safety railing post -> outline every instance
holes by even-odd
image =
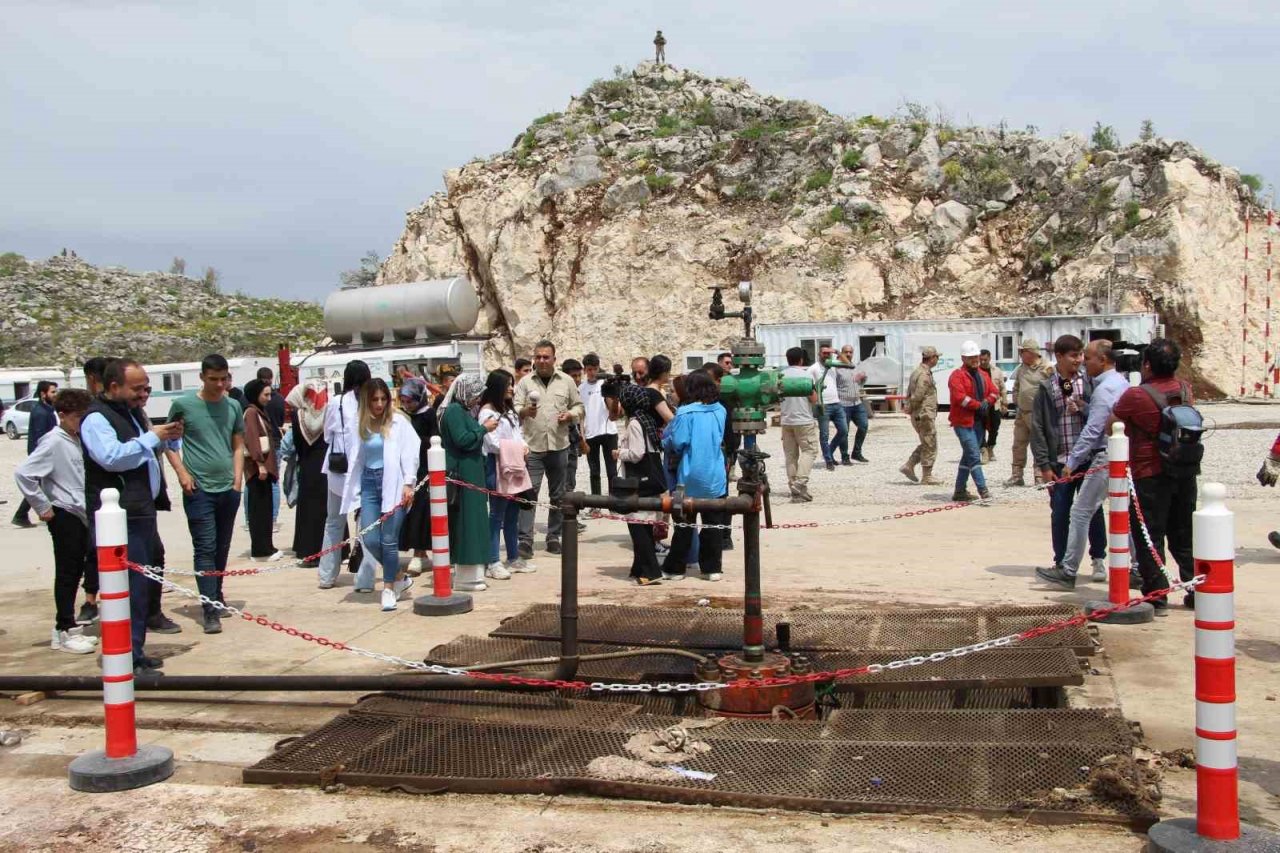
[[[133,680],[134,672],[131,630],[130,575],[127,558],[128,534],[126,511],[119,505],[119,492],[113,488],[101,492],[101,507],[94,516],[99,585],[102,676],[104,707],[105,748],[80,755],[69,766],[69,779],[72,789],[89,792],[107,792],[131,789],[163,780],[173,773],[173,756],[169,748],[153,745],[138,748]]]
[[[417,615],[440,616],[470,612],[473,608],[473,600],[469,594],[453,592],[448,523],[448,486],[446,478],[446,455],[439,436],[432,436],[428,453],[428,484],[432,551],[432,593],[415,599],[413,609]]]
[[[1122,423],[1117,422],[1113,426],[1111,435],[1107,439],[1108,483],[1108,596],[1106,601],[1091,601],[1086,605],[1089,611],[1122,604],[1129,600],[1129,583],[1133,556],[1130,518],[1129,473],[1130,443]],[[1145,602],[1123,610],[1112,612],[1095,620],[1107,624],[1139,624],[1153,621],[1155,609]]]

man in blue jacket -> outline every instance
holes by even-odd
[[[41,438],[56,428],[58,422],[53,403],[58,391],[58,383],[42,379],[37,385],[37,401],[30,414],[27,437],[27,455],[33,454]],[[36,526],[29,518],[30,505],[24,497],[11,522],[18,527],[28,528]]]
[[[719,404],[719,389],[714,379],[705,371],[694,371],[686,376],[684,388],[687,403],[681,406],[663,433],[663,448],[679,460],[676,481],[688,498],[721,498],[727,495],[727,476],[722,448],[727,410]],[[704,527],[700,532],[699,566],[705,581],[721,581],[723,530],[708,526],[727,524],[727,513],[710,512],[701,514]],[[663,566],[664,580],[683,581],[694,529],[690,526],[677,526]],[[693,518],[685,518],[683,524],[693,524]]]

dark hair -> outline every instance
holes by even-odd
[[[618,399],[621,387],[624,383],[619,378],[611,377],[603,382],[601,389],[601,394],[602,398],[609,398]]]
[[[592,352],[585,355],[582,360],[582,364],[584,368],[589,367],[600,367],[600,360],[598,355]]]
[[[548,339],[541,339],[535,344],[534,349],[535,353],[537,349],[546,349],[548,348],[552,350],[553,354],[556,352],[556,347],[554,343]]]
[[[224,356],[215,353],[207,355],[202,359],[200,372],[202,374],[206,372],[217,371],[229,371],[229,365],[227,360]]]
[[[680,375],[673,378],[672,383],[672,388],[676,397],[677,405],[682,405],[688,401],[685,395],[686,375]]]
[[[358,391],[371,377],[371,372],[367,364],[362,360],[357,359],[348,362],[344,369],[342,392]]]
[[[514,365],[515,370],[518,371],[526,367],[530,367],[532,363],[530,359],[521,357],[515,360]]]
[[[568,358],[562,362],[561,369],[563,373],[569,373],[582,370],[584,365],[576,359],[572,358]]]
[[[228,392],[228,396],[235,400],[240,404],[242,411],[247,408],[247,402],[243,391],[240,387],[232,386]]]
[[[258,400],[264,389],[269,387],[267,383],[261,379],[256,378],[244,384],[243,391],[246,404],[264,411],[263,407],[259,404]]]
[[[1176,372],[1180,363],[1181,351],[1177,344],[1168,338],[1154,338],[1143,351],[1142,362],[1148,366],[1154,378],[1168,378],[1173,376]]]
[[[38,396],[42,395],[51,388],[58,388],[58,382],[47,380],[40,380],[37,384],[36,392]]]
[[[512,403],[505,395],[514,377],[505,370],[494,370],[487,375],[485,388],[480,399],[480,406],[487,404],[496,411],[504,415],[514,411]]]
[[[727,373],[717,362],[709,362],[702,365],[698,370],[706,373],[714,380],[719,380]]]
[[[984,348],[980,350],[980,355],[990,356],[991,354],[990,350]]]
[[[1057,338],[1054,343],[1053,348],[1054,354],[1058,356],[1083,350],[1083,343],[1079,337],[1069,334],[1064,334]]]
[[[271,368],[266,366],[258,368],[256,375],[256,378],[264,382],[269,383],[273,380],[274,374]]]
[[[108,390],[114,384],[124,386],[125,376],[128,368],[133,367],[142,368],[136,360],[121,358],[109,359],[104,371],[103,378],[104,390]]]
[[[716,358],[717,363],[722,359],[726,357],[732,358],[732,352],[726,351],[718,354]]]
[[[702,370],[697,370],[685,376],[684,388],[685,396],[688,401],[706,404],[714,403],[719,400],[720,395],[719,388],[709,372]]]
[[[102,381],[104,375],[106,366],[111,359],[107,357],[97,356],[86,360],[83,365],[83,372],[86,377],[92,377]]]
[[[648,359],[648,365],[647,378],[651,381],[655,379],[660,378],[670,373],[672,368],[672,363],[669,357],[661,354],[657,354]]]
[[[806,357],[805,352],[801,347],[791,347],[786,352],[786,358],[788,366],[803,366]]]
[[[60,414],[84,413],[88,408],[92,399],[87,391],[82,389],[68,388],[60,391],[55,398],[53,406],[56,412]]]

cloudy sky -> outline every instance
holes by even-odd
[[[960,122],[1036,125],[1043,134],[1088,130],[1096,119],[1115,126],[1123,141],[1133,140],[1142,118],[1151,118],[1162,135],[1189,139],[1225,164],[1280,180],[1279,118],[1272,104],[1280,21],[1262,2],[1150,0],[857,2],[786,3],[764,0],[605,3],[544,0],[536,3],[414,0],[205,0],[0,0],[5,32],[0,59],[0,249],[42,258],[69,246],[94,263],[159,270],[181,255],[193,273],[210,264],[222,271],[224,288],[255,294],[321,299],[367,249],[386,254],[399,235],[405,212],[442,187],[442,170],[505,148],[533,117],[559,109],[591,80],[648,57],[655,27],[666,31],[669,61],[715,76],[744,76],[759,91],[809,100],[840,114],[891,113],[907,99],[942,108]]]

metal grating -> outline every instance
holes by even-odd
[[[1066,741],[1007,744],[967,743],[872,743],[843,739],[800,740],[750,736],[708,739],[713,749],[684,763],[685,768],[716,774],[710,781],[680,778],[641,782],[596,778],[586,769],[594,758],[626,755],[627,732],[444,719],[422,719],[372,714],[345,714],[308,736],[291,742],[243,773],[249,783],[316,783],[323,773],[328,780],[383,787],[398,786],[414,790],[501,793],[589,793],[683,802],[848,812],[936,809],[965,809],[986,812],[1018,811],[1053,789],[1080,786],[1093,762],[1115,751],[1113,744]],[[1124,817],[1096,806],[1074,805],[1096,819]]]
[[[979,608],[871,609],[842,612],[765,612],[765,644],[776,647],[775,624],[787,620],[792,626],[791,649],[801,651],[872,649],[883,651],[939,651],[1015,633],[1078,614],[1080,609],[1068,604],[1029,606],[1005,605]],[[659,608],[592,604],[579,607],[579,638],[581,642],[697,649],[733,648],[741,645],[742,611],[711,608]],[[489,636],[552,640],[560,638],[559,608],[554,604],[536,604],[504,622]],[[1091,655],[1095,647],[1087,627],[1075,626],[1025,642],[1025,647],[1065,647]]]
[[[838,691],[974,689],[1014,687],[1058,687],[1083,684],[1083,670],[1073,650],[1062,648],[1025,648],[1018,647],[985,652],[928,664],[859,676],[837,683]],[[503,638],[484,638],[464,635],[432,649],[426,661],[451,666],[467,666],[511,660],[555,658],[560,650],[557,642]],[[656,653],[621,659],[581,662],[578,675],[585,679],[607,678],[633,682],[692,678],[696,661],[684,656]],[[850,652],[811,652],[810,661],[817,670],[853,668],[872,663],[886,663],[913,652],[854,651]],[[596,644],[581,644],[578,652],[583,655],[620,651],[631,648]]]

